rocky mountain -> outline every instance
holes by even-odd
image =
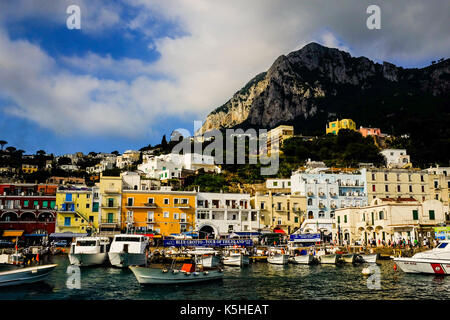
[[[245,129],[249,127],[270,129],[280,124],[293,124],[297,133],[307,134],[324,133],[327,121],[339,118],[352,118],[358,125],[380,127],[383,132],[395,134],[412,133],[418,126],[431,125],[449,138],[448,123],[450,118],[448,101],[450,89],[450,59],[440,61],[424,68],[405,69],[386,62],[382,64],[376,63],[364,57],[353,58],[349,53],[336,49],[328,48],[316,43],[311,43],[299,50],[279,57],[267,71],[259,74],[250,81],[227,102],[209,114],[201,129],[202,132],[218,128],[241,127]]]

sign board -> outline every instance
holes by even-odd
[[[437,239],[444,240],[450,240],[450,227],[435,227],[434,230],[435,234],[435,238]]]
[[[311,234],[294,234],[290,235],[290,241],[297,242],[320,242],[321,240],[320,233],[315,233]]]
[[[204,239],[202,240],[180,240],[174,239],[176,240],[164,240],[163,243],[164,247],[172,247],[170,246],[178,247],[182,246],[191,247],[201,247],[205,246],[210,247],[218,247],[235,246],[233,245],[242,246],[253,246],[253,241],[249,239],[233,239],[211,240]]]

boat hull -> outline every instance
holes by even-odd
[[[297,264],[310,264],[314,263],[314,256],[310,255],[300,255],[292,258],[291,262]]]
[[[109,252],[108,254],[109,260],[112,266],[120,267],[122,268],[131,266],[135,265],[138,266],[145,265],[146,263],[146,254],[144,253],[128,253],[118,252],[120,253],[113,252]]]
[[[267,259],[268,263],[282,265],[287,264],[289,261],[289,255],[283,254],[279,254],[281,255],[269,256]]]
[[[242,255],[228,256],[223,259],[223,264],[227,266],[244,266],[249,264],[249,256],[241,254]]]
[[[108,256],[107,253],[95,253],[91,254],[85,253],[79,254],[69,254],[69,260],[72,265],[81,266],[85,266],[100,265],[104,264],[107,260]]]
[[[370,263],[377,263],[378,255],[376,254],[363,254],[365,255],[360,255],[363,261],[363,262]]]
[[[450,272],[450,260],[417,259],[413,258],[394,258],[394,260],[404,273],[416,273],[416,274],[420,273],[440,275],[448,275]]]
[[[37,282],[45,280],[47,278],[51,271],[53,271],[57,264],[50,264],[52,265],[32,266],[34,267],[18,268],[18,269],[0,272],[0,286],[10,286]]]
[[[334,264],[338,263],[340,255],[338,254],[329,254],[327,255],[323,255],[319,257],[319,262],[322,264]]]
[[[148,284],[187,284],[203,282],[223,279],[223,272],[216,270],[201,272],[196,272],[190,273],[169,271],[165,272],[161,269],[156,269],[143,267],[131,266],[130,268],[139,283],[143,285]]]
[[[213,268],[219,266],[221,260],[219,256],[211,255],[210,256],[202,257],[199,260],[199,264],[201,264],[204,266],[202,267]]]
[[[352,253],[353,254],[343,254],[341,257],[342,261],[345,263],[353,263],[351,264],[355,263],[356,255]]]

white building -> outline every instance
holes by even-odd
[[[410,156],[406,154],[406,149],[386,149],[379,152],[385,157],[386,161],[386,166],[389,168],[404,168],[411,167],[412,165],[410,161]]]
[[[127,166],[131,166],[134,162],[138,161],[140,156],[140,152],[138,151],[130,150],[126,150],[121,156],[117,156],[116,161],[116,165],[119,169],[123,169]]]
[[[123,172],[121,175],[123,183],[123,189],[126,190],[155,190],[160,189],[161,185],[161,184],[160,180],[144,178],[137,172],[133,172],[129,171],[127,172]]]
[[[277,190],[286,190],[286,189],[290,190],[291,188],[291,179],[276,179],[278,178],[270,179],[270,178],[266,180],[266,188],[274,192],[277,192]]]
[[[445,208],[441,201],[435,200],[427,200],[423,202],[419,202],[413,198],[399,198],[395,199],[391,198],[376,198],[371,201],[370,205],[353,208],[344,208],[336,210],[336,214],[333,227],[333,239],[342,243],[345,239],[346,243],[365,242],[373,240],[380,241],[395,241],[402,239],[413,241],[417,238],[418,242],[424,238],[434,238],[433,227],[437,226],[445,222]]]
[[[211,193],[199,192],[197,195],[196,218],[196,225],[195,229],[199,232],[199,237],[217,237],[221,235],[227,235],[231,233],[242,233],[257,232],[260,227],[260,215],[259,210],[252,209],[250,203],[250,194],[228,193]]]
[[[193,170],[203,169],[207,172],[213,172],[220,173],[220,168],[214,165],[214,156],[208,156],[192,153],[185,154],[183,155],[170,153],[170,154],[157,156],[145,155],[143,159],[143,163],[138,166],[138,170],[142,171],[147,177],[164,180],[175,178],[180,178],[181,176],[182,169]]]
[[[112,169],[114,166],[116,162],[116,158],[114,155],[113,157],[109,157],[105,158],[102,160],[97,164],[95,166],[89,167],[86,168],[86,172],[92,174],[99,174],[105,171],[105,170]]]

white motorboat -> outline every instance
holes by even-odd
[[[250,259],[249,255],[246,249],[244,248],[227,248],[225,251],[223,259],[223,264],[229,266],[240,266],[240,267],[244,266],[249,265]]]
[[[289,259],[290,261],[291,262],[295,264],[313,264],[316,260],[314,256],[309,254],[305,254],[307,255],[297,255]]]
[[[358,256],[361,258],[362,262],[369,263],[377,263],[378,258],[378,254],[359,254]]]
[[[450,273],[450,240],[445,240],[440,243],[436,248],[424,252],[416,253],[413,257],[409,258],[394,258],[394,260],[402,270],[407,273],[427,273],[434,274],[445,275]]]
[[[41,281],[45,280],[52,270],[53,271],[57,264],[41,265],[27,267],[22,267],[17,265],[7,264],[0,264],[0,286],[8,286],[24,284],[32,283]]]
[[[273,264],[286,265],[289,261],[289,254],[287,254],[285,249],[283,248],[270,248],[269,251],[267,258],[267,262]]]
[[[194,254],[194,259],[193,263],[184,263],[181,268],[175,268],[175,261],[174,259],[171,268],[161,268],[149,267],[131,266],[129,267],[135,276],[138,282],[143,285],[148,284],[189,284],[223,279],[223,271],[218,268],[211,270],[204,270],[198,263],[198,258],[202,254]]]
[[[147,249],[149,241],[148,237],[143,235],[122,234],[118,235],[115,235],[110,248],[108,255],[111,265],[119,267],[126,267],[134,265],[146,265],[147,259]]]
[[[208,268],[212,268],[217,267],[219,266],[221,262],[221,258],[219,252],[216,251],[212,248],[206,248],[201,247],[197,248],[194,248],[194,250],[187,251],[188,254],[198,255],[198,263],[204,267]]]
[[[105,237],[82,237],[80,238],[76,238],[74,242],[71,245],[69,253],[69,260],[72,265],[82,266],[86,266],[99,265],[103,264],[107,261],[108,255],[108,249],[110,242],[109,238]]]
[[[325,249],[321,249],[317,252],[317,256],[319,263],[324,264],[336,264],[340,262],[341,260],[341,255],[339,254],[335,254],[336,250],[335,248],[330,250]]]

